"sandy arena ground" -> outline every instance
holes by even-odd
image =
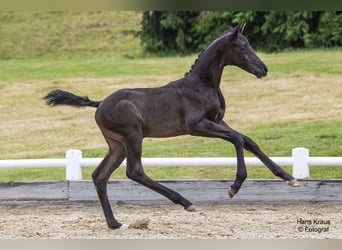
[[[130,224],[129,228],[117,230],[111,230],[107,228],[99,203],[31,202],[0,202],[0,239],[7,239],[13,238],[18,239],[26,238],[63,239],[67,238],[80,239],[98,239],[102,238],[111,239],[211,239],[265,239],[288,238],[319,238],[342,239],[342,203],[291,204],[281,205],[259,204],[224,205],[207,205],[197,206],[200,211],[193,213],[188,212],[176,205],[149,206],[117,205],[113,206],[116,217],[121,223]]]

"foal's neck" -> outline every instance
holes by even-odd
[[[211,48],[207,48],[199,58],[189,75],[197,76],[201,80],[207,84],[217,89],[219,88],[223,70],[226,65],[224,58],[224,53],[223,49],[220,49],[218,45],[216,46],[212,46]]]

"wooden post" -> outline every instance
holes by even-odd
[[[309,150],[305,148],[301,147],[297,147],[299,148],[295,148],[292,150],[293,164],[292,173],[293,171],[293,177],[297,179],[302,179],[309,178]]]
[[[66,151],[66,161],[67,159],[66,166],[66,180],[70,181],[71,180],[82,180],[82,169],[80,163],[81,158],[82,160],[82,151],[73,149],[71,150]]]

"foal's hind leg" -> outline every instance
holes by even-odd
[[[180,204],[188,211],[192,212],[196,210],[192,203],[183,197],[178,193],[164,186],[148,177],[145,173],[142,166],[141,159],[142,135],[142,133],[135,131],[135,132],[130,133],[134,135],[126,139],[127,143],[126,142],[127,162],[126,173],[127,177],[155,191],[166,197],[176,204]]]
[[[121,144],[117,142],[109,142],[110,147],[109,151],[106,156],[100,164],[95,170],[92,175],[93,181],[95,185],[101,204],[107,223],[108,227],[114,229],[119,228],[123,225],[117,221],[114,216],[111,207],[107,194],[107,183],[110,176],[114,170],[120,166],[126,155],[124,150]]]
[[[241,135],[244,140],[245,149],[251,152],[257,156],[270,170],[273,174],[281,178],[287,182],[290,186],[294,187],[298,187],[299,183],[296,181],[294,177],[284,171],[279,165],[274,162],[262,152],[258,145],[250,138],[244,135]]]

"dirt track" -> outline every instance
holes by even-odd
[[[56,239],[67,238],[100,238],[115,239],[138,238],[159,239],[170,238],[187,239],[192,238],[211,239],[230,238],[236,239],[289,238],[342,238],[342,203],[301,204],[277,205],[250,204],[239,205],[197,206],[201,211],[194,213],[187,212],[177,205],[150,206],[137,206],[127,205],[113,206],[116,217],[120,222],[132,225],[141,229],[131,228],[114,230],[107,229],[101,208],[98,203],[29,203],[11,203],[1,202],[0,207],[0,238],[4,239],[15,238],[52,238]],[[329,223],[330,224],[316,224],[320,222]]]

